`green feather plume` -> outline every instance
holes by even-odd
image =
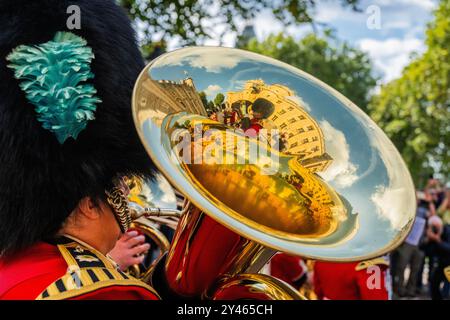
[[[49,130],[55,134],[61,145],[70,137],[76,139],[81,131],[85,129],[88,121],[95,119],[96,104],[102,102],[96,95],[97,91],[92,85],[84,82],[94,77],[89,66],[94,56],[91,48],[87,46],[87,42],[75,34],[67,32],[58,32],[52,41],[32,46],[22,45],[14,49],[7,59],[11,64],[7,66],[14,70],[15,77],[21,81],[20,86],[25,93],[27,98],[35,107],[37,118],[45,129]]]

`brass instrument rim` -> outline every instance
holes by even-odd
[[[257,273],[243,273],[230,277],[225,277],[218,282],[211,291],[204,296],[206,297],[210,297],[214,300],[214,296],[221,291],[233,286],[244,287],[255,290],[255,293],[261,292],[269,296],[274,300],[309,300],[297,290],[285,282],[277,278],[265,274]],[[262,290],[261,286],[267,287]]]
[[[150,77],[148,71],[154,64],[158,60],[176,51],[184,50],[187,48],[182,48],[166,53],[149,63],[141,72],[133,90],[132,103],[132,111],[134,120],[138,134],[145,148],[149,154],[155,165],[163,174],[166,179],[195,205],[207,214],[213,219],[229,228],[233,231],[246,238],[277,250],[301,256],[308,259],[334,261],[337,262],[348,262],[368,259],[384,255],[398,246],[408,235],[407,231],[411,229],[414,219],[409,220],[403,231],[396,236],[390,243],[370,253],[355,256],[347,253],[347,256],[342,257],[337,254],[322,252],[321,248],[331,248],[338,244],[320,244],[320,246],[305,242],[296,242],[268,235],[260,230],[251,228],[245,223],[227,215],[224,211],[220,209],[220,203],[215,203],[209,196],[205,202],[205,196],[192,181],[186,181],[185,177],[174,164],[162,161],[161,154],[164,152],[159,144],[159,149],[153,148],[147,141],[142,127],[138,118],[139,112],[138,90],[140,90],[145,79]],[[320,80],[305,72],[299,69],[274,59],[269,58],[255,53],[250,54],[275,61],[280,65],[296,72],[326,91],[342,103],[360,114],[364,114],[354,103],[337,91]],[[305,253],[300,249],[309,247],[312,248],[317,248],[316,253],[312,252]],[[159,125],[157,138],[161,138],[163,134],[163,128]],[[246,51],[237,49],[223,48],[227,50]],[[189,188],[183,188],[183,184]],[[201,47],[189,47],[192,48],[203,48]],[[298,245],[300,250],[296,250]]]

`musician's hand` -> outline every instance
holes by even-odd
[[[130,231],[124,234],[123,234],[121,238],[117,241],[115,246],[109,254],[113,259],[120,267],[124,271],[132,265],[142,263],[145,257],[144,254],[147,253],[150,248],[149,244],[145,242],[145,235],[140,235],[135,231]]]

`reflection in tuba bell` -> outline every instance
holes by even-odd
[[[180,216],[173,241],[166,254],[162,255],[146,274],[162,297],[224,299],[302,299],[301,295],[288,285],[271,277],[258,273],[277,250],[313,259],[340,261],[363,260],[382,255],[399,245],[410,230],[414,217],[414,188],[408,171],[395,147],[371,119],[347,99],[331,88],[306,73],[270,58],[237,49],[206,47],[193,47],[179,50],[163,55],[152,62],[143,70],[135,86],[133,97],[133,115],[139,135],[152,160],[174,188],[187,199],[181,210],[154,206],[131,197],[130,204],[134,217]]]

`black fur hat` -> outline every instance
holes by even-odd
[[[0,0],[0,201],[0,254],[7,255],[29,246],[36,242],[53,236],[83,197],[88,196],[103,199],[105,190],[110,188],[112,179],[119,174],[141,173],[152,175],[154,168],[137,135],[131,115],[131,97],[134,83],[145,64],[136,43],[134,32],[124,11],[111,0],[80,0],[76,1],[56,0]],[[14,72],[8,65],[7,56],[20,45],[38,45],[52,40],[57,32],[70,32],[86,40],[95,57],[90,65],[94,78],[87,80],[96,90],[96,96],[102,101],[96,105],[95,120],[89,121],[85,129],[81,131],[76,139],[70,138],[61,144],[52,132],[43,128],[42,123],[38,121],[35,109],[19,86],[21,82],[15,78]],[[67,8],[76,4],[81,10],[81,30],[67,30],[68,17]]]

